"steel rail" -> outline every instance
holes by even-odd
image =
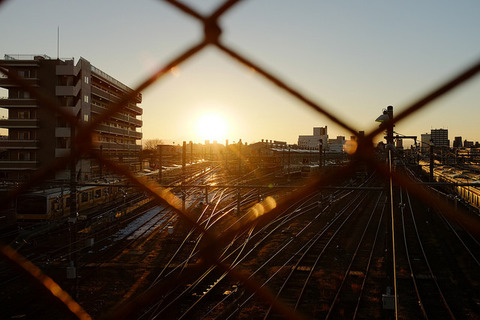
[[[325,320],[330,319],[335,306],[344,287],[346,283],[353,265],[359,254],[360,248],[364,241],[369,227],[374,215],[376,211],[381,197],[382,197],[383,193],[379,193],[378,197],[374,207],[371,212],[371,213],[356,247],[349,264],[345,272],[342,280],[333,299],[326,316],[325,315]],[[368,262],[364,269],[365,279],[370,264],[370,260],[373,255],[373,252],[376,246],[371,246],[370,249]],[[377,238],[380,225],[381,219],[379,219],[375,235],[375,239]],[[361,297],[359,295],[357,301],[359,301]]]
[[[437,279],[434,274],[429,262],[417,227],[416,220],[414,216],[413,209],[408,191],[406,191],[407,198],[410,214],[418,244],[422,254],[430,276],[435,285],[441,300],[448,314],[451,319],[455,319],[454,315],[444,296]],[[415,285],[416,292],[419,299],[419,303],[426,318],[429,318],[423,302],[422,295],[418,289],[418,284],[416,280],[415,273],[410,259],[410,255],[408,252],[408,245],[405,234],[405,227],[403,211],[403,205],[402,208],[402,226],[404,231],[404,235],[405,247],[406,247],[408,260],[411,271],[412,280],[414,281]]]
[[[238,251],[242,251],[246,246],[250,240],[250,238],[253,238],[262,234],[265,229],[269,227],[267,225],[260,229],[253,235],[248,237],[247,241],[243,241],[240,246],[235,249],[228,255],[223,258],[222,262],[229,258],[233,254]],[[235,258],[234,262],[230,264],[231,268],[235,268],[237,265],[251,253],[253,252],[254,248],[258,246],[262,242],[266,240],[274,230],[272,230],[269,234],[265,235],[261,240],[256,242],[252,249],[249,250],[244,256],[240,258],[239,254],[237,252],[237,257]],[[282,219],[280,218],[274,220],[276,221],[272,221],[269,225],[280,222],[281,223],[274,228],[275,229],[281,226],[279,225],[287,221],[287,218],[292,219],[292,215],[298,216],[297,211],[293,211]],[[220,281],[224,279],[227,274],[228,273],[224,273],[214,284],[207,292],[199,298],[197,302],[201,300],[206,295],[211,292],[211,291]],[[191,289],[191,285],[190,288],[184,290],[180,295],[180,296],[184,294]],[[211,268],[205,273],[213,271],[214,268]],[[309,196],[310,199],[316,196],[317,194]],[[307,202],[309,200],[305,200],[303,203]],[[252,276],[257,272],[255,272],[250,276]],[[203,278],[206,276],[204,275],[201,277]],[[178,295],[176,299],[180,298]],[[233,244],[233,241],[230,243]],[[235,263],[235,259],[237,262]]]
[[[284,289],[287,285],[295,272],[297,271],[299,266],[303,261],[307,254],[311,254],[312,249],[326,232],[326,231],[331,229],[334,224],[338,221],[341,224],[335,228],[333,234],[328,238],[326,243],[321,249],[320,253],[316,254],[316,258],[310,269],[310,271],[307,276],[303,281],[303,284],[295,303],[294,310],[298,308],[307,284],[316,266],[322,257],[326,247],[328,247],[332,240],[338,232],[344,225],[350,216],[354,213],[354,208],[345,218],[343,215],[350,206],[356,204],[355,209],[362,203],[364,199],[360,199],[361,194],[359,193],[346,204],[343,210],[337,214],[325,228],[317,232],[312,238],[311,244],[302,251],[298,251],[295,256],[301,255],[298,259],[276,294],[276,299],[280,299],[280,296]],[[272,306],[270,306],[263,319],[268,319],[272,309]],[[340,220],[343,216],[344,220]]]
[[[374,241],[372,245],[372,250],[370,253],[368,265],[367,265],[364,278],[361,287],[360,292],[354,312],[352,319],[356,319],[359,312],[359,309],[362,297],[364,296],[363,294],[365,290],[366,281],[370,270],[372,258],[373,258],[374,249],[376,246],[376,244],[380,230],[382,220],[385,212],[386,206],[386,202],[385,202],[382,208],[381,216],[379,220],[379,221],[375,235]]]

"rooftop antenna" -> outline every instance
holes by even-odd
[[[59,58],[59,26],[57,26],[57,61]]]

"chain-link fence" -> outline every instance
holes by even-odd
[[[222,29],[219,24],[219,19],[227,12],[234,9],[241,0],[227,0],[209,15],[201,14],[187,5],[173,0],[164,0],[190,18],[199,21],[203,26],[203,38],[157,70],[146,76],[143,82],[131,92],[123,96],[121,100],[113,104],[100,116],[88,123],[79,123],[77,118],[67,113],[59,107],[54,97],[47,96],[37,88],[31,86],[20,76],[0,65],[0,71],[18,85],[22,86],[33,97],[59,115],[75,129],[75,135],[71,153],[39,170],[32,178],[10,192],[3,205],[23,192],[42,183],[49,174],[65,167],[81,157],[92,157],[111,171],[127,178],[135,187],[153,197],[158,204],[169,206],[188,225],[204,233],[205,244],[201,251],[202,262],[185,273],[180,281],[188,282],[198,276],[209,266],[214,265],[250,290],[270,303],[287,317],[296,318],[295,313],[286,306],[281,304],[272,297],[270,292],[248,277],[225,264],[219,258],[223,244],[230,242],[233,237],[243,230],[247,230],[255,224],[275,219],[280,212],[308,190],[324,186],[350,176],[362,165],[377,171],[387,180],[392,179],[398,185],[411,189],[430,206],[448,208],[447,213],[453,216],[454,212],[447,202],[440,202],[423,187],[403,176],[390,171],[383,161],[375,154],[374,139],[377,135],[393,127],[394,124],[406,119],[451,91],[465,84],[480,71],[480,61],[445,82],[410,105],[404,107],[401,112],[364,135],[359,135],[359,128],[352,127],[318,103],[291,87],[286,79],[281,79],[269,71],[225,44],[221,41]],[[310,108],[356,137],[356,143],[352,150],[352,160],[347,165],[317,179],[310,181],[307,187],[290,195],[269,212],[224,234],[214,234],[195,221],[188,213],[183,211],[176,197],[172,197],[170,193],[155,183],[146,183],[135,176],[129,169],[103,155],[93,147],[92,132],[105,120],[122,111],[129,101],[134,101],[138,94],[151,86],[174,68],[195,57],[207,47],[213,47],[223,54],[231,58],[231,62],[256,71],[256,75],[297,99],[306,108]],[[36,267],[8,246],[2,245],[1,250],[2,256],[15,264],[34,281],[47,288],[52,295],[58,297],[72,313],[81,318],[89,318],[88,314],[64,291],[47,277]],[[167,282],[153,287],[139,298],[132,300],[109,316],[115,318],[119,317],[126,318],[137,308],[151,303],[172,284]],[[479,235],[479,225],[471,225],[472,231]]]

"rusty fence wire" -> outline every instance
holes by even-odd
[[[453,208],[445,201],[440,201],[424,188],[405,177],[390,171],[386,165],[375,155],[373,138],[395,124],[409,117],[449,92],[466,83],[480,71],[480,60],[444,83],[410,105],[404,106],[396,116],[361,136],[358,129],[346,123],[334,114],[290,85],[286,79],[281,79],[274,74],[225,44],[221,41],[222,29],[219,24],[219,19],[227,12],[233,9],[242,0],[227,0],[209,15],[203,15],[187,5],[174,0],[162,0],[191,18],[199,21],[203,26],[203,38],[157,70],[153,73],[146,76],[139,86],[121,98],[118,102],[111,104],[105,112],[88,124],[81,123],[73,116],[60,108],[54,97],[48,96],[29,84],[15,73],[0,65],[0,71],[26,90],[43,105],[64,118],[76,131],[70,154],[44,167],[25,183],[10,192],[2,205],[28,189],[40,185],[50,173],[68,167],[71,162],[78,158],[87,156],[95,159],[112,171],[127,178],[136,188],[148,194],[159,204],[169,206],[187,225],[205,233],[205,244],[201,250],[202,262],[183,274],[180,280],[186,283],[200,275],[207,268],[214,265],[228,274],[230,278],[243,283],[247,289],[261,297],[286,317],[294,319],[298,317],[292,309],[278,302],[272,294],[249,277],[236,271],[219,259],[223,244],[228,243],[239,232],[250,229],[254,224],[272,220],[299,197],[309,190],[348,178],[362,165],[377,171],[387,180],[392,179],[398,185],[406,187],[413,191],[429,205],[438,208],[446,209],[447,215],[454,215]],[[213,234],[195,221],[187,211],[183,211],[177,198],[154,182],[146,183],[138,178],[127,168],[103,155],[94,149],[93,132],[103,121],[122,111],[130,101],[134,101],[137,95],[149,87],[176,67],[193,58],[206,47],[214,47],[232,59],[232,63],[238,63],[251,70],[255,70],[258,75],[295,98],[308,108],[327,118],[356,137],[357,143],[352,159],[346,166],[336,169],[322,177],[311,180],[305,188],[295,192],[280,202],[276,208],[253,220],[249,221],[225,234]],[[31,279],[43,286],[53,295],[57,297],[71,313],[82,319],[87,319],[91,317],[64,291],[30,262],[6,245],[1,245],[2,256],[16,265],[21,272],[28,274]],[[175,283],[166,281],[151,288],[125,305],[114,310],[106,318],[117,319],[122,318],[126,319],[139,308],[153,304],[158,296]],[[479,225],[470,225],[475,234],[480,234]]]

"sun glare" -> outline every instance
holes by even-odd
[[[196,124],[196,134],[199,139],[203,140],[207,140],[221,142],[226,139],[227,132],[228,128],[226,120],[220,115],[211,113],[213,114],[205,114],[199,117]]]

